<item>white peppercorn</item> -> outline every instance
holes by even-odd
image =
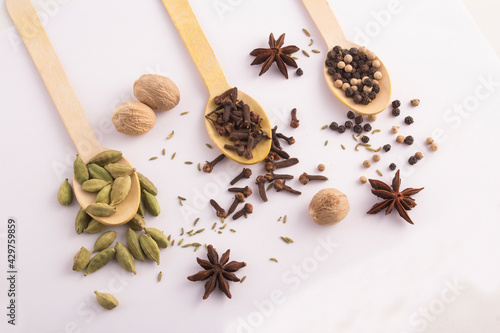
[[[370,168],[371,166],[371,162],[369,160],[365,160],[363,163],[363,166],[366,168]]]
[[[337,63],[337,67],[340,69],[344,69],[346,65],[345,62],[341,61]]]
[[[380,80],[382,77],[382,73],[379,71],[378,71],[374,73],[374,77],[376,80]]]
[[[391,129],[391,133],[395,134],[398,133],[399,129],[399,126],[393,126]]]
[[[351,54],[347,54],[344,58],[344,62],[347,63],[351,63],[353,60],[353,58]]]
[[[433,143],[434,141],[434,139],[430,137],[429,136],[426,140],[426,144],[430,144],[429,145]]]
[[[420,104],[420,100],[418,99],[413,99],[410,101],[411,105],[411,106],[415,107],[419,105]]]
[[[343,89],[345,92],[346,89],[351,87],[352,86],[348,83],[343,83],[342,87],[342,91]]]
[[[345,72],[349,73],[352,72],[353,68],[352,65],[346,65],[344,69],[345,71]]]
[[[334,86],[337,88],[341,88],[343,84],[344,83],[340,80],[336,80],[334,83]]]
[[[317,168],[319,169],[317,170],[321,172],[325,170],[325,165],[323,164],[319,164]]]
[[[379,154],[375,154],[372,156],[372,160],[375,162],[376,162],[380,161],[381,157]]]
[[[360,183],[363,184],[367,183],[368,179],[366,178],[368,177],[362,176],[359,178]]]
[[[377,116],[375,115],[369,115],[367,118],[367,119],[369,122],[373,122],[377,120]]]
[[[398,137],[397,135],[396,142],[401,143],[403,143],[405,139],[405,137],[401,135],[399,135]]]
[[[434,152],[438,150],[438,144],[435,142],[433,142],[430,146],[431,151],[435,151]]]
[[[375,68],[380,68],[381,64],[382,63],[378,60],[374,60],[372,63],[372,66]]]
[[[369,93],[372,91],[373,87],[369,87],[365,85],[363,88],[363,91]]]
[[[357,86],[358,84],[358,79],[354,78],[353,77],[350,81],[350,84],[353,86]]]

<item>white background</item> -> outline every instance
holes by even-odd
[[[380,56],[390,70],[394,97],[403,101],[402,116],[395,118],[384,111],[373,126],[383,131],[372,136],[373,145],[393,144],[393,149],[367,171],[360,164],[372,155],[365,151],[356,152],[351,134],[340,135],[320,128],[332,121],[344,121],[347,110],[328,92],[321,69],[326,51],[318,31],[300,1],[191,1],[192,6],[229,82],[257,99],[283,133],[294,136],[298,142],[286,150],[302,162],[288,171],[298,177],[302,172],[315,173],[318,162],[326,164],[329,182],[301,185],[295,180],[289,184],[304,191],[300,197],[271,191],[266,205],[255,195],[248,199],[256,210],[248,219],[231,222],[221,235],[209,230],[216,220],[207,200],[214,198],[227,208],[232,200],[226,189],[228,182],[242,167],[225,160],[209,175],[197,172],[195,164],[213,159],[218,153],[204,146],[209,141],[201,115],[209,95],[161,1],[72,1],[63,7],[41,9],[45,27],[92,126],[102,145],[123,151],[134,166],[157,184],[163,212],[158,218],[146,217],[147,225],[161,229],[178,241],[181,227],[190,230],[196,216],[201,218],[197,226],[208,230],[187,240],[213,244],[221,252],[231,247],[231,258],[249,264],[236,275],[248,277],[243,284],[231,283],[232,301],[216,291],[203,302],[203,283],[189,282],[186,277],[199,271],[195,256],[205,257],[205,251],[175,246],[162,251],[161,264],[137,263],[137,277],[123,271],[116,262],[87,277],[71,270],[73,256],[82,245],[91,248],[97,235],[75,235],[73,219],[78,209],[76,202],[67,209],[58,205],[55,195],[62,180],[70,175],[75,149],[26,50],[11,27],[0,33],[1,146],[0,151],[1,202],[0,249],[2,273],[6,272],[6,218],[14,216],[18,223],[17,326],[6,325],[7,279],[0,279],[1,327],[10,332],[107,332],[111,331],[236,332],[499,332],[500,322],[499,254],[498,141],[500,62],[459,0],[401,2],[389,16],[389,1],[330,2],[348,37],[356,39],[365,34],[364,42]],[[142,137],[128,137],[116,132],[109,120],[116,105],[132,98],[132,83],[147,71],[166,75],[176,82],[181,92],[181,103],[174,110],[158,115],[155,129]],[[419,205],[409,213],[416,225],[410,226],[395,214],[369,216],[364,213],[377,201],[367,186],[356,182],[360,175],[390,181],[393,174],[386,168],[393,161],[402,169],[402,187],[426,187],[415,198]],[[285,80],[274,67],[261,78],[248,53],[255,47],[265,47],[269,33],[287,33],[285,42],[309,50],[316,47],[322,53],[306,58],[300,53],[298,62],[305,75]],[[348,195],[352,210],[346,219],[334,227],[318,227],[308,218],[308,204],[314,193],[325,187],[336,187]],[[110,313],[96,305],[93,290],[111,290],[121,305]],[[403,135],[413,135],[417,141],[412,147],[396,145],[388,129],[399,124]],[[295,130],[288,127],[289,111],[296,106],[302,126]],[[432,154],[423,142],[428,135],[440,140],[440,150]],[[426,157],[412,168],[406,160],[419,149]],[[417,108],[410,108],[408,100],[419,97],[423,103]],[[300,31],[306,26],[315,42],[308,48],[309,39]],[[412,115],[416,122],[410,126],[402,124],[405,115]],[[116,228],[119,241],[124,242],[125,227]],[[290,236],[296,243],[287,246],[279,237]],[[178,194],[188,199],[182,208],[177,202]],[[262,165],[255,165],[254,176],[263,173]],[[163,281],[156,282],[157,272],[163,271]],[[276,222],[287,213],[288,223]],[[227,4],[226,12],[214,5]],[[164,139],[174,129],[174,139]],[[278,258],[279,264],[269,261],[270,256]],[[378,178],[376,168],[385,174]]]

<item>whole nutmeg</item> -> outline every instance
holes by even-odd
[[[346,217],[350,208],[347,196],[339,190],[331,188],[320,190],[312,199],[309,206],[309,214],[315,223],[322,225],[332,225],[338,223]]]
[[[117,131],[124,134],[137,136],[149,132],[154,127],[156,120],[155,112],[148,106],[138,101],[127,101],[117,106],[112,116],[112,121]]]
[[[148,106],[152,109],[158,111],[168,111],[175,107],[180,102],[180,93],[175,83],[168,78],[160,75],[152,74],[145,74],[135,81],[133,89],[133,93],[137,99]]]

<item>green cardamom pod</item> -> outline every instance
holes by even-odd
[[[134,257],[131,253],[128,248],[119,242],[118,241],[115,245],[116,254],[116,258],[122,268],[123,268],[127,271],[136,274]]]
[[[140,245],[140,240],[139,242],[140,237],[138,233],[130,228],[129,228],[126,233],[126,240],[128,248],[134,257],[139,260],[146,262],[147,261],[144,253]]]
[[[116,207],[111,206],[107,204],[101,203],[91,203],[86,207],[85,211],[89,214],[99,217],[107,217],[113,215],[116,211]]]
[[[151,194],[155,196],[158,194],[158,191],[154,184],[146,177],[142,174],[138,172],[137,173],[137,174],[140,184],[142,190],[145,190]]]
[[[83,208],[80,208],[80,209],[75,219],[75,231],[79,234],[83,233],[84,231],[87,227],[92,218],[86,212]]]
[[[158,247],[163,248],[167,248],[170,244],[168,239],[163,232],[155,228],[145,228],[145,233],[150,235],[153,239],[158,245]]]
[[[72,269],[75,271],[81,271],[85,269],[88,265],[90,261],[90,254],[89,250],[82,246],[75,256],[73,261],[73,265]]]
[[[136,231],[140,231],[144,229],[145,227],[145,222],[142,217],[138,214],[135,214],[135,215],[127,224],[130,228]]]
[[[130,192],[131,188],[131,184],[132,184],[130,176],[125,176],[123,177],[119,177],[114,180],[112,188],[110,195],[111,202],[110,204],[111,206],[115,206],[124,201]]]
[[[110,204],[111,201],[110,196],[111,191],[112,187],[112,184],[109,184],[99,191],[96,197],[95,202],[100,203]]]
[[[71,185],[69,183],[67,177],[60,187],[57,194],[57,198],[60,204],[64,206],[67,206],[71,204],[73,199],[73,193]]]
[[[95,179],[99,179],[103,180],[107,182],[112,182],[113,178],[108,171],[104,168],[94,163],[92,163],[88,165],[88,169],[90,177],[90,178]]]
[[[138,209],[137,214],[138,214],[142,217],[146,216],[145,215],[146,209],[144,204],[144,200],[142,198],[142,196],[141,196]]]
[[[158,266],[160,263],[160,253],[159,248],[157,244],[149,234],[142,234],[139,239],[141,247],[145,254],[148,258],[154,261],[156,261]]]
[[[84,275],[90,274],[98,270],[106,265],[110,260],[114,258],[116,252],[115,248],[108,248],[96,254],[90,261],[87,267],[86,271]]]
[[[98,233],[106,229],[107,225],[101,223],[94,219],[91,219],[84,231],[84,232],[92,234]]]
[[[146,209],[150,214],[154,216],[158,216],[160,214],[161,210],[160,206],[155,196],[145,190],[143,190],[143,198]]]
[[[78,154],[77,154],[73,165],[74,169],[74,175],[76,180],[81,184],[87,180],[89,179],[89,172],[86,165]]]
[[[135,172],[136,169],[131,167],[130,166],[118,163],[111,163],[106,165],[105,165],[104,169],[105,168],[113,178],[116,178],[130,175],[131,173]]]
[[[87,192],[98,192],[104,188],[106,186],[110,184],[110,182],[99,179],[89,179],[82,184],[82,189]]]
[[[114,231],[109,231],[100,235],[95,242],[94,247],[93,253],[102,251],[103,250],[109,247],[114,241],[116,237],[116,232]]]
[[[93,157],[89,162],[89,164],[94,163],[101,166],[105,166],[106,164],[119,162],[118,161],[122,158],[122,152],[114,150],[108,150],[100,153]]]
[[[96,295],[96,299],[99,305],[101,305],[104,309],[109,310],[111,310],[118,306],[119,304],[118,300],[111,294],[109,293],[102,293],[95,291],[94,292]]]

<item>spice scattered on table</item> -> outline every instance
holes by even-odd
[[[263,64],[262,68],[259,74],[259,77],[266,72],[271,66],[273,62],[276,62],[278,68],[283,75],[288,79],[287,65],[296,68],[298,67],[294,59],[289,55],[299,51],[298,47],[294,45],[283,47],[285,37],[284,33],[276,40],[271,32],[268,43],[270,48],[256,48],[249,54],[256,57],[250,65],[258,65]]]
[[[309,206],[309,214],[315,223],[322,225],[332,225],[338,223],[346,217],[350,208],[347,196],[339,190],[332,188],[327,188],[318,192],[312,199]]]

